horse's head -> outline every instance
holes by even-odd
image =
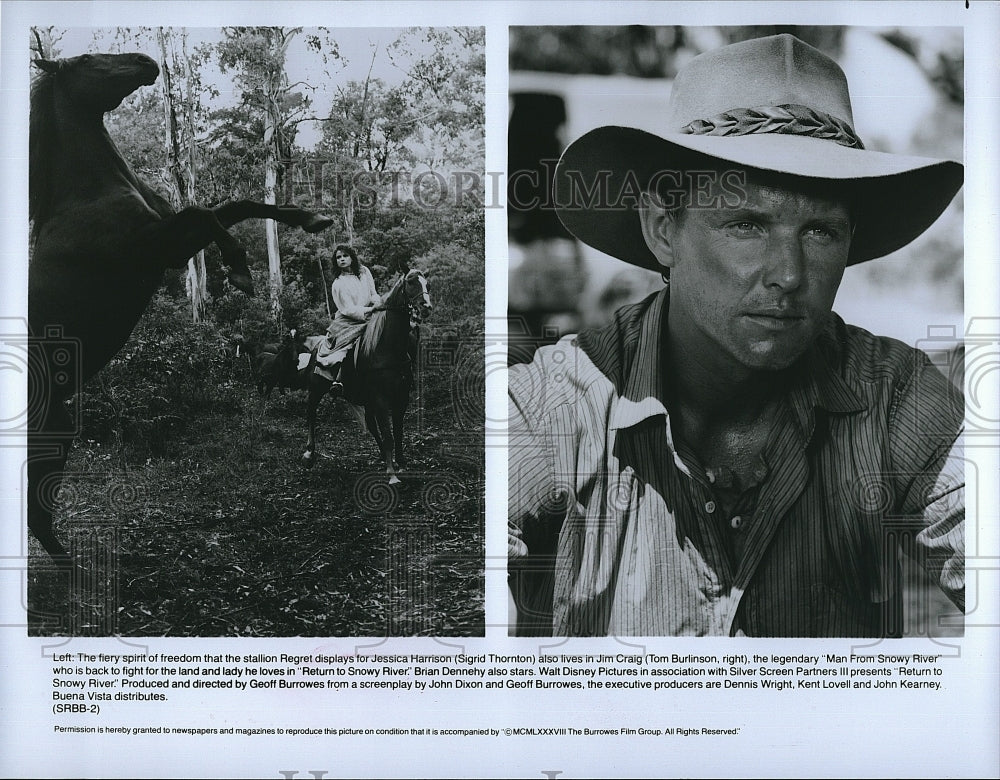
[[[298,352],[308,352],[309,350],[306,346],[307,333],[296,327],[291,327],[284,336],[283,344],[293,349]]]
[[[59,60],[35,59],[34,64],[54,79],[56,84],[76,105],[104,113],[118,107],[122,100],[140,87],[153,84],[159,74],[159,67],[153,59],[143,54],[131,53],[127,54],[87,54]]]
[[[432,308],[427,280],[420,270],[414,269],[407,272],[403,282],[405,295],[412,319],[419,324]]]

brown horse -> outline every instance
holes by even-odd
[[[432,308],[427,281],[423,273],[414,269],[404,273],[376,310],[355,347],[357,358],[350,354],[345,360],[342,374],[345,398],[354,408],[359,417],[362,408],[364,423],[374,439],[383,459],[390,484],[399,483],[397,472],[405,463],[403,452],[403,423],[412,384],[412,362],[416,352],[415,336],[419,333],[418,325]],[[315,452],[315,430],[318,404],[332,388],[332,382],[320,374],[310,372],[307,414],[309,431],[307,445],[301,461],[307,466],[312,466]],[[312,348],[314,364],[318,336],[306,339],[307,347]]]
[[[65,403],[124,346],[168,268],[183,268],[190,257],[213,242],[219,247],[231,284],[251,296],[254,290],[244,250],[227,229],[248,218],[271,218],[313,233],[329,227],[333,221],[297,207],[268,205],[245,199],[210,209],[192,206],[177,212],[134,174],[105,129],[103,115],[140,87],[154,83],[160,71],[155,61],[142,54],[87,54],[62,60],[34,60],[42,72],[32,86],[29,135],[29,209],[34,247],[29,270],[28,527],[58,565],[69,567],[69,555],[52,530],[52,513],[75,428]]]

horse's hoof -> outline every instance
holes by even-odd
[[[249,297],[254,297],[254,288],[252,278],[248,273],[230,272],[228,276],[228,281],[236,288],[244,293]]]
[[[394,485],[401,484],[401,481],[397,476],[393,475],[389,478],[388,484],[390,485]]]
[[[313,465],[313,452],[306,452],[301,456],[301,461],[304,466],[308,468]]]
[[[334,224],[334,220],[327,217],[322,217],[318,215],[315,215],[303,225],[303,230],[309,233],[316,233],[328,228]]]

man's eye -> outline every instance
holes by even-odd
[[[738,234],[747,235],[755,233],[759,230],[759,226],[755,223],[748,221],[741,221],[731,224],[731,229]]]
[[[836,238],[838,234],[836,230],[820,225],[815,225],[806,230],[807,235],[817,238],[828,240]]]

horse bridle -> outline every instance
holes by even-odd
[[[383,304],[380,308],[385,311],[394,310],[407,310],[409,314],[411,329],[419,326],[422,322],[425,308],[431,308],[426,288],[425,277],[418,273],[417,278],[421,280],[421,291],[419,295],[415,295],[411,297],[407,295],[405,305],[386,306]],[[408,275],[404,275],[398,284],[404,285],[404,293]]]

